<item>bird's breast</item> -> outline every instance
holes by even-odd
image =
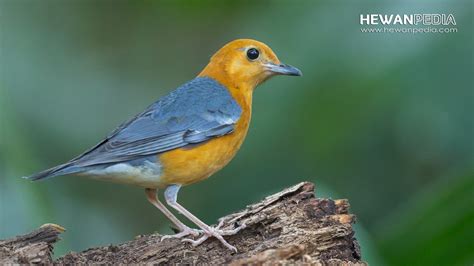
[[[250,108],[244,108],[241,116],[237,122],[232,133],[212,139],[204,143],[172,150],[158,155],[158,160],[162,166],[163,172],[160,178],[161,185],[164,186],[171,184],[175,184],[188,185],[203,180],[221,169],[230,162],[241,146],[246,136],[250,122],[251,114]]]

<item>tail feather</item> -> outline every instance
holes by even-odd
[[[45,179],[57,176],[65,175],[75,173],[81,172],[83,169],[79,167],[67,163],[65,164],[59,165],[51,168],[32,175],[30,176],[23,177],[23,178],[34,181],[39,180]]]

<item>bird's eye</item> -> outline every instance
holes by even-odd
[[[247,56],[250,60],[254,60],[258,58],[259,56],[259,51],[255,48],[251,48],[247,50]]]

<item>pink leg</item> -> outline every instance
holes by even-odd
[[[222,236],[231,235],[235,234],[242,229],[245,228],[245,225],[241,225],[241,226],[235,229],[231,230],[219,230],[223,223],[222,222],[215,228],[208,225],[203,222],[187,210],[177,202],[177,194],[181,186],[179,185],[170,185],[165,191],[165,197],[167,204],[175,209],[195,224],[204,231],[205,235],[197,240],[187,239],[182,240],[184,241],[191,242],[195,246],[200,244],[210,237],[214,237],[218,239],[221,243],[232,251],[237,252],[236,248],[228,243]]]
[[[172,235],[166,235],[161,238],[161,240],[163,240],[169,238],[180,238],[189,235],[198,236],[200,232],[200,230],[198,230],[190,228],[184,224],[169,211],[159,200],[157,196],[157,191],[156,189],[152,189],[146,188],[145,191],[148,201],[161,211],[180,231],[179,233]]]

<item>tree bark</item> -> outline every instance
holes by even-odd
[[[99,263],[113,264],[120,263],[189,264],[220,264],[243,265],[284,264],[347,265],[366,265],[361,259],[360,248],[354,236],[352,225],[355,221],[355,216],[349,213],[349,204],[347,200],[318,199],[313,195],[314,184],[304,182],[267,197],[260,202],[249,206],[243,210],[221,218],[224,222],[223,229],[231,229],[242,224],[247,226],[235,235],[224,237],[239,250],[236,254],[232,252],[215,239],[208,239],[196,248],[177,239],[168,239],[160,241],[161,235],[157,234],[140,236],[133,240],[122,244],[93,248],[80,252],[71,252],[54,261],[51,257],[54,243],[59,239],[59,234],[65,230],[57,225],[47,224],[32,232],[9,240],[0,241],[0,264],[11,263],[52,263],[56,264]]]

